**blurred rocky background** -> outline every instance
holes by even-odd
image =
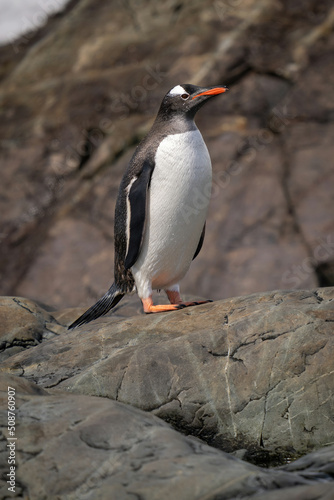
[[[226,84],[230,92],[212,101],[198,115],[197,122],[210,150],[214,172],[213,191],[204,246],[182,285],[182,291],[215,299],[275,289],[307,288],[334,285],[334,143],[334,32],[334,8],[331,0],[167,0],[163,3],[141,0],[117,1],[71,0],[63,12],[51,16],[46,25],[0,48],[0,117],[1,160],[0,205],[0,294],[19,295],[49,304],[57,308],[89,305],[109,287],[113,278],[113,222],[115,201],[120,180],[135,147],[150,127],[164,94],[174,85],[181,83],[204,85]]]

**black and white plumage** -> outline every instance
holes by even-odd
[[[194,121],[195,114],[209,98],[226,91],[226,87],[220,86],[204,88],[188,84],[176,86],[165,95],[154,123],[149,133],[137,147],[121,182],[115,210],[115,280],[108,292],[69,327],[70,329],[88,322],[105,314],[117,304],[125,294],[136,290],[142,301],[145,312],[157,312],[177,309],[197,303],[182,303],[179,291],[179,282],[187,272],[192,260],[198,255],[204,239],[205,221],[210,195],[212,171],[210,156],[201,134]],[[153,305],[152,294],[153,289],[164,289],[171,304],[157,306]]]

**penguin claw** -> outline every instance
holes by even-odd
[[[183,302],[179,305],[183,305],[185,307],[194,306],[203,304],[211,302],[213,302],[213,301],[209,299],[207,300],[199,301]]]

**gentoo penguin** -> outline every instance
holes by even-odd
[[[154,123],[149,133],[137,147],[121,182],[116,204],[114,232],[115,250],[114,283],[103,297],[68,327],[71,329],[104,315],[118,303],[126,293],[130,293],[136,290],[142,302],[145,313],[150,313],[174,310],[199,303],[193,302],[182,302],[179,290],[179,282],[186,274],[192,261],[200,252],[204,237],[206,215],[210,197],[212,170],[210,157],[204,140],[194,121],[195,114],[208,99],[227,90],[225,86],[202,87],[183,83],[172,88],[164,97]],[[152,290],[166,290],[170,304],[162,305],[153,305]]]

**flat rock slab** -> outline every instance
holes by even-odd
[[[333,333],[334,311],[334,288],[325,288],[312,291],[274,292],[230,299],[169,313],[134,317],[117,321],[110,317],[60,335],[13,357],[2,364],[2,370],[36,381],[41,387],[81,394],[100,396],[120,401],[153,413],[187,434],[192,434],[225,451],[247,449],[245,458],[261,463],[270,459],[275,463],[310,451],[334,442],[334,423],[332,417],[334,413],[334,340]]]
[[[208,446],[196,438],[183,436],[157,417],[124,404],[106,399],[80,395],[58,394],[51,395],[32,384],[15,377],[3,375],[0,379],[0,394],[1,402],[0,423],[3,433],[7,436],[7,385],[16,388],[17,425],[16,434],[16,498],[80,500],[110,499],[125,500],[170,500],[173,491],[173,498],[185,500],[206,500],[240,498],[252,498],[255,493],[261,494],[255,498],[266,499],[278,489],[281,496],[289,491],[289,499],[326,499],[333,487],[330,475],[323,471],[323,462],[334,460],[334,447],[318,451],[316,455],[305,458],[303,464],[295,465],[295,471],[261,469]],[[6,440],[0,441],[3,473],[8,470]],[[6,481],[1,479],[0,496],[4,498],[14,494],[8,494]]]

